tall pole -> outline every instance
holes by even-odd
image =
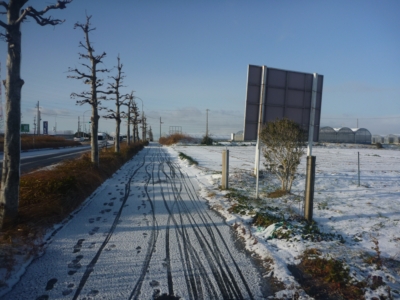
[[[77,137],[81,137],[80,132],[80,116],[78,116],[78,126]]]
[[[36,126],[37,131],[37,135],[40,135],[40,115],[39,104],[39,100],[37,103],[37,128]]]
[[[312,91],[311,106],[309,127],[308,136],[307,160],[306,173],[305,193],[304,206],[304,217],[308,222],[312,222],[313,210],[314,187],[315,183],[315,173],[316,157],[312,155],[312,149],[314,137],[314,127],[316,107],[316,103],[318,83],[318,74],[314,72],[313,76]]]
[[[206,109],[206,137],[208,140],[208,113],[209,109]]]
[[[262,129],[264,113],[263,107],[264,109],[265,94],[265,90],[267,75],[267,68],[266,66],[262,66],[262,74],[260,90],[259,114],[258,123],[257,139],[255,164],[256,186],[256,193],[255,198],[258,199],[259,197],[259,178],[260,158],[261,147],[260,134]]]
[[[161,122],[161,116],[160,118],[160,139],[161,137],[161,124],[163,124],[162,120]]]

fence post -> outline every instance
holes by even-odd
[[[222,153],[222,178],[221,187],[224,191],[225,190],[229,188],[229,183],[228,185],[229,179],[229,150],[223,150]]]
[[[358,151],[358,186],[360,186],[360,155]]]
[[[314,156],[307,156],[307,167],[306,178],[305,195],[304,216],[305,219],[310,222],[312,221],[313,213],[313,200],[314,194],[315,172],[315,167],[316,157]]]

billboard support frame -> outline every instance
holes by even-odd
[[[313,74],[312,93],[311,101],[310,114],[309,128],[308,137],[308,143],[307,156],[312,156],[312,149],[314,133],[314,128],[316,109],[316,102],[318,83],[318,75],[319,74],[315,73]]]
[[[260,198],[259,197],[259,172],[260,164],[261,148],[261,144],[260,135],[262,128],[264,112],[263,110],[265,99],[265,90],[267,75],[267,68],[266,66],[262,66],[262,74],[261,83],[260,90],[261,88],[260,95],[260,102],[259,115],[258,122],[257,143],[256,147],[255,164],[256,186],[256,199]]]

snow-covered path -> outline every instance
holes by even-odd
[[[87,200],[81,210],[51,238],[44,254],[30,265],[21,279],[8,294],[4,295],[2,299],[155,299],[221,299],[264,299],[268,296],[262,286],[265,282],[246,254],[241,250],[237,249],[229,227],[220,216],[208,209],[206,201],[198,197],[198,183],[194,176],[188,174],[180,163],[174,150],[159,147],[153,144],[142,151],[99,188],[91,198]]]

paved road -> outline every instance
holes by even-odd
[[[36,169],[46,167],[60,162],[67,159],[72,159],[78,157],[84,153],[90,151],[90,147],[79,147],[75,148],[70,148],[58,150],[42,150],[23,152],[21,154],[21,162],[20,166],[21,170],[21,174],[28,173]],[[0,179],[1,177],[1,171],[3,163],[3,155],[1,152],[0,159]]]
[[[34,261],[20,281],[3,299],[181,299],[265,299],[268,295],[260,274],[243,250],[237,249],[229,227],[224,223],[223,219],[208,208],[205,200],[199,198],[197,180],[183,171],[175,152],[153,145],[142,151],[122,168],[96,192],[70,220],[57,229],[52,238],[47,241],[48,245],[44,255]]]

